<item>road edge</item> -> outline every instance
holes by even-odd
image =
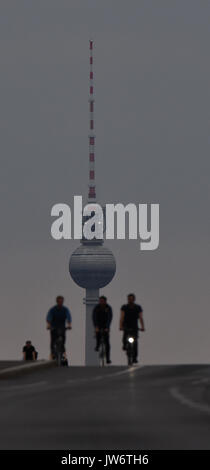
[[[51,360],[40,360],[35,362],[31,362],[27,364],[23,364],[6,368],[0,371],[0,380],[5,378],[16,377],[17,375],[21,375],[25,374],[38,370],[48,368],[55,366],[55,362]]]

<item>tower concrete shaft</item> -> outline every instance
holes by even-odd
[[[87,366],[91,366],[98,365],[99,361],[98,360],[98,353],[95,351],[96,341],[94,334],[93,326],[93,322],[92,318],[93,314],[93,310],[94,308],[98,302],[99,298],[99,289],[86,289],[86,296],[84,300],[85,306],[86,304],[86,315],[85,338],[85,365]]]

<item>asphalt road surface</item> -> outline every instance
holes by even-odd
[[[13,367],[18,366],[23,364],[23,361],[0,361],[0,371],[4,369],[6,369],[10,367]]]
[[[153,366],[128,369],[124,367],[88,368],[80,367],[58,368],[33,372],[29,375],[0,381],[0,449],[64,449],[69,450],[104,449],[210,449],[210,366]]]

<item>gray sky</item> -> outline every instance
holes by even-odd
[[[84,310],[82,299],[85,293],[72,283],[68,271],[69,256],[79,243],[74,241],[54,241],[50,236],[50,212],[53,204],[61,202],[73,205],[73,195],[86,195],[88,168],[88,41],[91,34],[95,42],[94,59],[96,102],[95,109],[97,194],[100,202],[160,203],[160,248],[154,252],[139,252],[139,241],[115,241],[106,243],[114,252],[117,262],[117,273],[112,283],[103,290],[115,310],[112,330],[112,358],[114,363],[125,363],[125,357],[121,350],[121,335],[118,330],[119,309],[129,291],[134,291],[143,307],[147,330],[142,339],[141,350],[144,363],[168,363],[209,362],[210,353],[209,274],[209,79],[210,5],[208,1],[148,1],[50,0],[18,1],[2,0],[0,8],[0,55],[1,77],[0,83],[1,209],[1,307],[0,358],[20,358],[22,343],[30,337],[38,349],[41,357],[47,357],[49,340],[45,325],[46,311],[53,305],[56,294],[62,293],[72,311],[74,328],[68,343],[73,365],[83,362]]]

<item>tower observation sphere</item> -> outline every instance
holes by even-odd
[[[93,243],[86,241],[88,242],[82,244],[75,250],[70,259],[69,268],[70,273],[72,277],[76,284],[83,288],[88,289],[99,289],[105,286],[110,283],[113,278],[115,274],[116,268],[116,264],[115,259],[111,251],[106,247],[102,244],[97,242]]]

